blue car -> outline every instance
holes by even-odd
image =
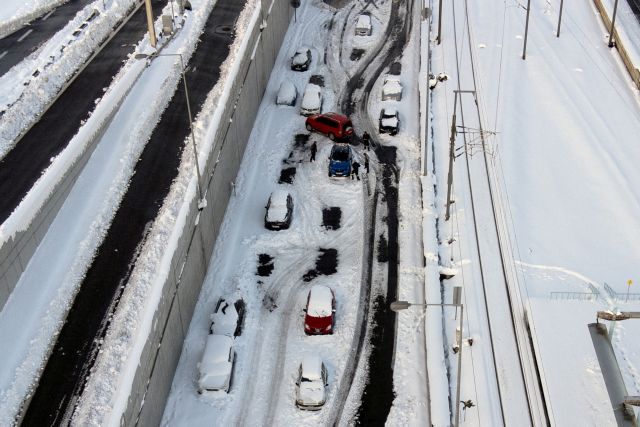
[[[353,154],[351,148],[348,144],[335,144],[332,148],[331,153],[329,158],[330,162],[329,161],[328,175],[338,177],[350,177],[352,170]]]

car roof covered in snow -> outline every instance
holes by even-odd
[[[308,83],[306,87],[302,102],[301,107],[307,109],[319,108],[321,101],[321,87],[318,85],[312,83]]]
[[[288,195],[289,197],[289,192],[283,189],[277,189],[271,193],[270,200],[271,198],[271,204],[272,206],[277,205],[284,205],[286,206]]]
[[[356,27],[361,28],[370,28],[371,26],[371,19],[370,15],[366,14],[360,14],[357,19],[356,23]]]
[[[296,97],[297,91],[295,86],[292,82],[288,80],[284,80],[281,84],[277,96],[277,100],[278,104],[287,103],[292,103]]]
[[[302,367],[302,374],[306,379],[313,380],[320,380],[322,377],[321,369],[322,361],[320,357],[316,354],[310,353],[306,353],[301,363]]]
[[[383,84],[383,92],[386,93],[400,93],[402,90],[402,86],[399,80],[399,79],[392,77],[386,77]]]
[[[389,108],[387,107],[382,109],[383,113],[383,115],[390,116],[394,116],[397,114],[397,110],[394,108]]]
[[[307,314],[314,317],[326,317],[331,315],[333,307],[332,306],[333,295],[332,291],[329,287],[322,285],[314,285],[310,291],[309,304],[307,308]]]

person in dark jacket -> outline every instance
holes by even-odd
[[[314,162],[315,160],[316,155],[317,151],[317,145],[315,140],[311,146],[311,153],[310,162]]]
[[[360,165],[357,161],[354,161],[352,164],[352,174],[351,176],[353,181],[354,177],[354,176],[358,179],[356,180],[360,180],[359,174],[358,173]]]
[[[363,144],[366,150],[368,151],[370,146],[370,136],[366,130],[363,134],[362,139]]]
[[[365,171],[368,175],[369,171],[369,158],[367,154],[366,153],[362,153],[364,154],[364,165]]]

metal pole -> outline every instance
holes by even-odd
[[[557,35],[555,36],[559,37],[560,33],[561,21],[563,9],[563,0],[561,0],[560,5],[559,16],[557,30]]]
[[[150,39],[150,43],[152,47],[156,48],[156,37],[154,27],[153,17],[153,13],[151,5],[151,0],[145,0],[146,15],[147,17],[148,30]]]
[[[440,45],[441,41],[441,36],[442,16],[442,0],[439,0],[438,21],[438,27],[437,44]]]
[[[524,61],[526,58],[526,50],[528,34],[529,19],[530,13],[530,1],[532,0],[528,0],[527,5],[527,11],[526,18],[525,31],[524,44],[522,58]]]
[[[457,107],[458,91],[454,91],[455,96],[454,99],[454,109],[452,119],[450,140],[449,161],[449,166],[447,182],[447,198],[446,207],[445,220],[449,220],[450,216],[451,192],[453,178],[452,174],[453,172],[454,148],[455,139],[456,133],[456,111]]]
[[[429,86],[430,64],[430,56],[431,52],[430,43],[431,17],[430,12],[427,18],[429,21],[428,29],[427,46],[427,75],[425,90],[426,88],[426,103],[425,122],[425,126],[424,143],[422,155],[423,162],[422,169],[422,176],[427,176],[427,157],[428,149],[427,147],[429,131],[429,120],[430,114],[429,109],[430,91]]]
[[[459,350],[458,353],[458,366],[457,379],[456,402],[456,411],[454,427],[459,427],[460,399],[461,377],[461,366],[462,352],[463,322],[463,304],[460,304],[460,335],[458,345]]]
[[[191,111],[185,72],[185,68],[181,54],[174,54],[180,56],[182,74],[183,84],[184,82],[185,95],[187,106],[191,136],[194,154],[196,174],[197,176],[197,185],[199,196],[199,202],[204,200],[201,185],[201,177],[199,169],[199,163],[198,159],[196,142],[193,129],[193,121]]]
[[[614,27],[617,11],[618,0],[615,0],[614,7],[613,15],[611,25],[608,46],[610,48],[614,47],[614,44],[612,40],[614,31]]]

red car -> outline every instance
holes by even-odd
[[[353,134],[353,127],[350,119],[346,116],[332,112],[321,114],[316,114],[311,116],[306,119],[306,129],[309,131],[314,131],[327,135],[332,140],[341,139],[345,139],[349,137]]]
[[[306,335],[319,335],[332,334],[335,321],[335,298],[333,292],[329,287],[321,285],[314,285],[311,289],[308,296],[306,308],[304,310],[305,314],[304,325]]]

